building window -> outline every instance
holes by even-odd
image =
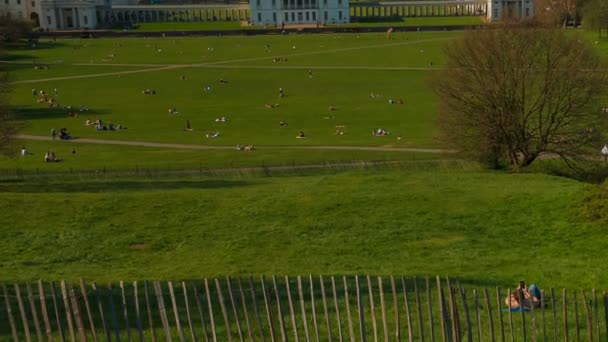
[[[291,18],[292,22],[293,22],[297,21],[295,19],[295,12],[292,12],[291,14]]]
[[[527,7],[525,11],[526,13],[526,17],[530,16],[530,9],[528,8]]]
[[[342,20],[342,11],[338,11],[338,16],[339,20]]]
[[[323,3],[326,7],[327,5],[327,0],[323,0]]]
[[[342,4],[342,0],[338,0],[338,5],[341,5]]]
[[[20,10],[18,13],[18,18],[22,18],[23,16],[23,14]]]
[[[7,4],[9,4],[9,0],[5,0],[5,2],[4,0],[5,4],[9,5]]]
[[[21,0],[17,0],[17,4],[20,5],[21,4]]]
[[[498,18],[498,9],[494,9],[494,18]]]
[[[277,16],[276,12],[273,12],[273,22],[276,23],[277,21]]]
[[[324,20],[327,21],[328,19],[328,12],[326,11],[324,11]]]
[[[285,8],[288,7],[288,0],[284,0],[283,3],[283,5]]]
[[[31,6],[33,7],[37,6],[35,4],[35,1],[31,1]]]
[[[274,7],[276,4],[276,0],[272,0],[272,6]]]
[[[289,22],[289,13],[287,12],[285,12],[285,20],[283,21],[288,22]]]
[[[258,8],[259,7],[261,6],[261,0],[256,0],[256,4]]]
[[[87,16],[83,16],[83,19],[84,25],[88,25],[88,18]]]
[[[316,0],[311,0],[311,6],[314,7],[316,6]]]
[[[257,13],[257,17],[258,23],[261,23],[262,19],[262,17],[261,13]]]
[[[316,21],[316,12],[312,12],[312,20],[315,21]]]
[[[309,12],[305,12],[306,21],[310,21]]]
[[[47,16],[47,23],[49,26],[53,24],[52,23],[51,16]]]

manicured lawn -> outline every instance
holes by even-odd
[[[2,279],[21,280],[75,278],[82,276],[100,282],[119,279],[172,279],[268,273],[287,274],[361,274],[455,275],[479,282],[510,286],[514,279],[527,278],[545,286],[597,286],[606,282],[605,235],[602,227],[581,220],[577,206],[588,186],[574,181],[541,175],[512,175],[463,169],[394,171],[389,168],[382,172],[356,171],[333,174],[267,178],[250,176],[183,179],[125,179],[109,182],[94,179],[52,182],[0,183],[0,197],[3,246],[0,250],[0,272]]]

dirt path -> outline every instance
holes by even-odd
[[[82,75],[70,76],[58,77],[42,79],[30,80],[26,80],[11,82],[13,84],[19,84],[36,83],[54,81],[58,81],[76,79],[88,78],[109,76],[113,76],[131,74],[150,72],[155,71],[175,69],[180,68],[179,66],[166,66],[164,67],[146,69],[126,71],[114,72],[95,74]]]
[[[131,141],[117,140],[109,140],[86,138],[77,138],[68,142],[73,143],[82,143],[110,145],[136,146],[141,147],[153,147],[173,149],[200,150],[235,150],[234,146],[195,145],[191,144],[158,143],[152,142]],[[270,146],[259,148],[278,149],[309,150],[346,150],[367,151],[390,152],[409,152],[432,153],[440,154],[449,153],[454,153],[457,151],[442,149],[420,148],[400,148],[384,147],[362,146]],[[19,134],[14,137],[18,139],[42,141],[52,141],[52,137]]]

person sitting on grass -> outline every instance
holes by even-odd
[[[206,137],[209,138],[216,138],[220,136],[221,135],[220,132],[209,132],[211,133],[206,133]]]
[[[72,138],[71,135],[66,128],[61,128],[60,133],[60,139],[63,140],[68,140]]]
[[[285,121],[280,121],[279,125],[282,127],[287,127],[288,125],[289,124]]]
[[[302,139],[306,138],[306,137],[303,131],[300,131],[296,137],[298,139]]]

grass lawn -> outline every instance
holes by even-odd
[[[471,170],[388,170],[384,172],[356,171],[333,174],[269,178],[248,176],[215,178],[99,181],[94,179],[52,182],[0,183],[0,219],[4,241],[0,254],[0,273],[3,279],[20,280],[74,278],[81,276],[100,281],[115,279],[188,278],[223,275],[270,274],[365,273],[423,275],[450,274],[488,284],[510,284],[514,279],[527,278],[545,286],[595,286],[607,282],[604,247],[607,241],[602,226],[583,221],[578,214],[578,204],[589,186],[570,180],[540,175],[512,175]]]
[[[456,17],[410,17],[404,18],[400,21],[384,22],[357,22],[339,25],[328,25],[326,26],[345,27],[410,27],[433,26],[451,26],[474,25],[482,25],[484,17],[474,16],[458,16]]]

